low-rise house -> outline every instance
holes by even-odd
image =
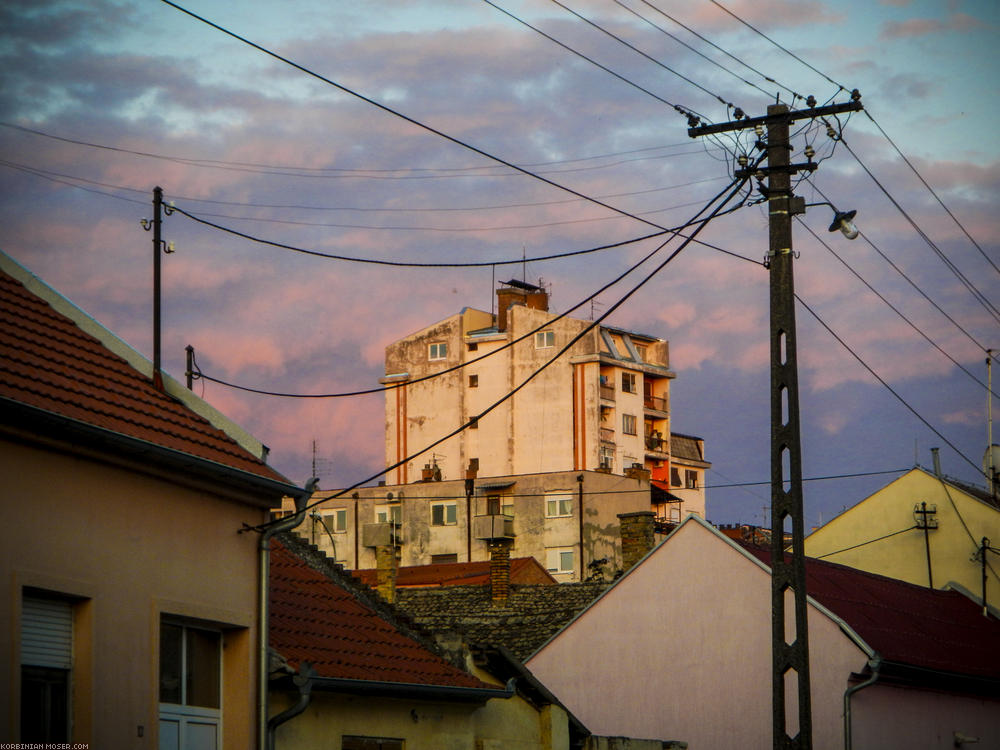
[[[0,739],[74,747],[177,750],[194,747],[242,750],[259,746],[260,568],[257,535],[239,533],[244,527],[261,525],[284,495],[303,492],[266,464],[266,447],[167,376],[158,388],[148,361],[5,255],[0,254],[0,617]]]
[[[594,734],[684,738],[691,746],[718,749],[772,746],[771,675],[771,579],[767,550],[747,547],[727,537],[696,516],[689,516],[672,534],[527,660],[526,664]],[[820,750],[843,749],[848,733],[855,747],[942,748],[978,737],[979,747],[1000,746],[1000,621],[994,608],[985,617],[980,606],[959,592],[935,590],[817,560],[806,559],[813,746]],[[667,572],[685,584],[665,592],[662,583]],[[797,716],[797,708],[788,705],[789,716]]]
[[[396,573],[395,586],[397,590],[403,588],[420,588],[463,585],[483,586],[490,582],[491,570],[490,561],[467,563],[449,563],[399,567]],[[510,559],[509,582],[514,585],[523,584],[554,585],[558,582],[532,557]],[[378,586],[378,569],[373,569],[351,571],[353,576],[373,589]]]
[[[932,472],[916,467],[814,531],[804,541],[807,555],[921,585],[940,588],[950,583],[960,585],[981,600],[985,582],[987,603],[1000,604],[1000,555],[996,551],[1000,537],[1000,503],[987,491],[941,475],[939,468]]]
[[[270,644],[281,667],[272,672],[271,688],[273,712],[270,728],[276,747],[326,747],[335,750],[434,750],[447,747],[538,750],[565,750],[581,746],[589,732],[519,663],[496,652],[471,658],[461,647],[447,655],[424,632],[317,549],[297,536],[286,533],[272,542]]]

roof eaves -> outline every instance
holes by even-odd
[[[84,332],[98,340],[104,347],[123,359],[132,367],[146,378],[153,380],[153,365],[150,361],[76,305],[6,254],[0,251],[0,270],[8,274],[24,286],[27,291],[43,300],[57,312],[68,318]],[[215,427],[225,433],[245,450],[261,460],[266,460],[268,449],[264,444],[166,373],[162,373],[165,392],[208,421]]]

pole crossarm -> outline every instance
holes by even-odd
[[[863,110],[863,106],[859,100],[861,95],[855,93],[858,98],[846,103],[822,106],[793,111],[788,111],[786,107],[784,113],[778,113],[752,118],[745,118],[724,123],[700,125],[688,129],[688,135],[693,138],[718,133],[754,128],[758,125],[766,127],[777,120],[783,120],[788,123],[803,119],[810,119]]]

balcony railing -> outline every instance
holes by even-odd
[[[607,400],[614,401],[615,399],[615,389],[613,385],[600,384],[600,398]]]
[[[667,442],[665,439],[651,435],[647,435],[645,438],[645,445],[647,450],[666,453],[668,450]]]
[[[613,429],[601,427],[599,430],[599,438],[601,442],[613,443],[615,438],[615,433]]]
[[[666,412],[668,411],[666,398],[657,396],[645,395],[644,398],[644,404],[645,408],[662,412]]]

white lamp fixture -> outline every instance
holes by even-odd
[[[853,220],[857,213],[856,209],[845,212],[835,211],[835,217],[833,223],[829,226],[829,231],[833,232],[838,230],[842,232],[846,238],[852,240],[858,237],[859,231]]]

